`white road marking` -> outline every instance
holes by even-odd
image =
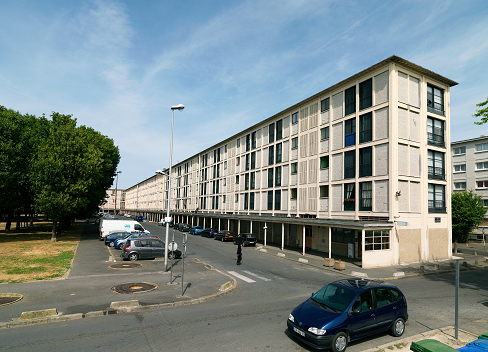
[[[247,274],[255,277],[265,281],[271,281],[271,279],[268,279],[264,277],[258,275],[248,271],[244,270],[243,272]]]
[[[236,277],[241,279],[242,280],[247,282],[250,283],[257,282],[247,277],[237,273],[233,271],[228,271],[228,273]]]

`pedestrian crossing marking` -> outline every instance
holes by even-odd
[[[257,282],[243,275],[237,273],[233,271],[228,271],[229,274],[233,275],[238,278],[240,278],[240,279],[249,283],[252,283]]]
[[[247,274],[255,277],[260,279],[264,281],[271,281],[271,279],[268,279],[264,277],[258,275],[254,273],[250,272],[246,270],[242,271]]]

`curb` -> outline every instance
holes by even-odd
[[[397,340],[394,342],[381,345],[362,351],[365,352],[370,352],[387,351],[392,350],[391,346],[393,346],[405,343],[407,344],[417,340],[427,339],[438,333],[447,333],[447,331],[454,328],[454,326],[448,326],[442,328],[430,330],[426,332],[415,335]],[[460,329],[457,330],[468,335],[473,335],[473,339],[477,339],[477,336],[467,331]]]
[[[0,330],[10,328],[49,323],[97,317],[109,315],[136,312],[185,306],[207,302],[226,295],[234,291],[237,286],[237,280],[229,274],[224,273],[201,261],[196,258],[193,261],[204,265],[206,269],[215,271],[231,279],[220,287],[219,292],[209,295],[185,301],[179,301],[168,303],[149,305],[140,305],[137,300],[112,302],[109,308],[105,310],[83,313],[79,313],[64,315],[60,315],[56,313],[56,308],[54,308],[22,313],[32,313],[33,318],[16,318],[9,322],[0,322]]]
[[[256,247],[255,250],[266,254],[292,261],[324,270],[344,275],[355,278],[362,277],[369,277],[366,273],[357,272],[355,271],[351,272],[351,274],[324,266],[321,266],[309,263],[307,259],[299,258],[299,260],[287,257],[282,253],[275,254],[263,249],[262,247]],[[454,269],[450,269],[438,270],[430,272],[420,272],[413,274],[409,274],[407,275],[403,272],[398,272],[392,274],[394,275],[390,277],[380,278],[369,278],[372,280],[387,281],[404,279],[416,277],[426,276],[447,273],[451,272],[455,272],[455,267]],[[460,271],[475,270],[479,268],[473,265],[466,267],[460,267]]]

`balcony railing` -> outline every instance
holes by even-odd
[[[445,147],[445,145],[444,136],[442,135],[428,132],[427,134],[428,144],[440,147]]]
[[[429,213],[446,213],[446,208],[445,201],[443,200],[429,200],[428,203],[428,209]]]
[[[443,168],[438,167],[428,166],[428,178],[430,179],[434,179],[445,180],[445,169]]]

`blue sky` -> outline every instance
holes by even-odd
[[[153,175],[155,170],[168,167],[172,105],[183,104],[186,109],[175,112],[173,164],[190,156],[360,71],[394,54],[460,83],[451,89],[451,141],[474,138],[488,133],[488,125],[474,126],[475,104],[487,100],[488,94],[488,1],[423,1],[393,1],[309,0],[251,1],[213,0],[201,1],[127,1],[6,0],[0,2],[0,104],[25,114],[50,115],[52,111],[73,115],[80,124],[90,126],[113,139],[121,154],[118,188],[127,188]]]

